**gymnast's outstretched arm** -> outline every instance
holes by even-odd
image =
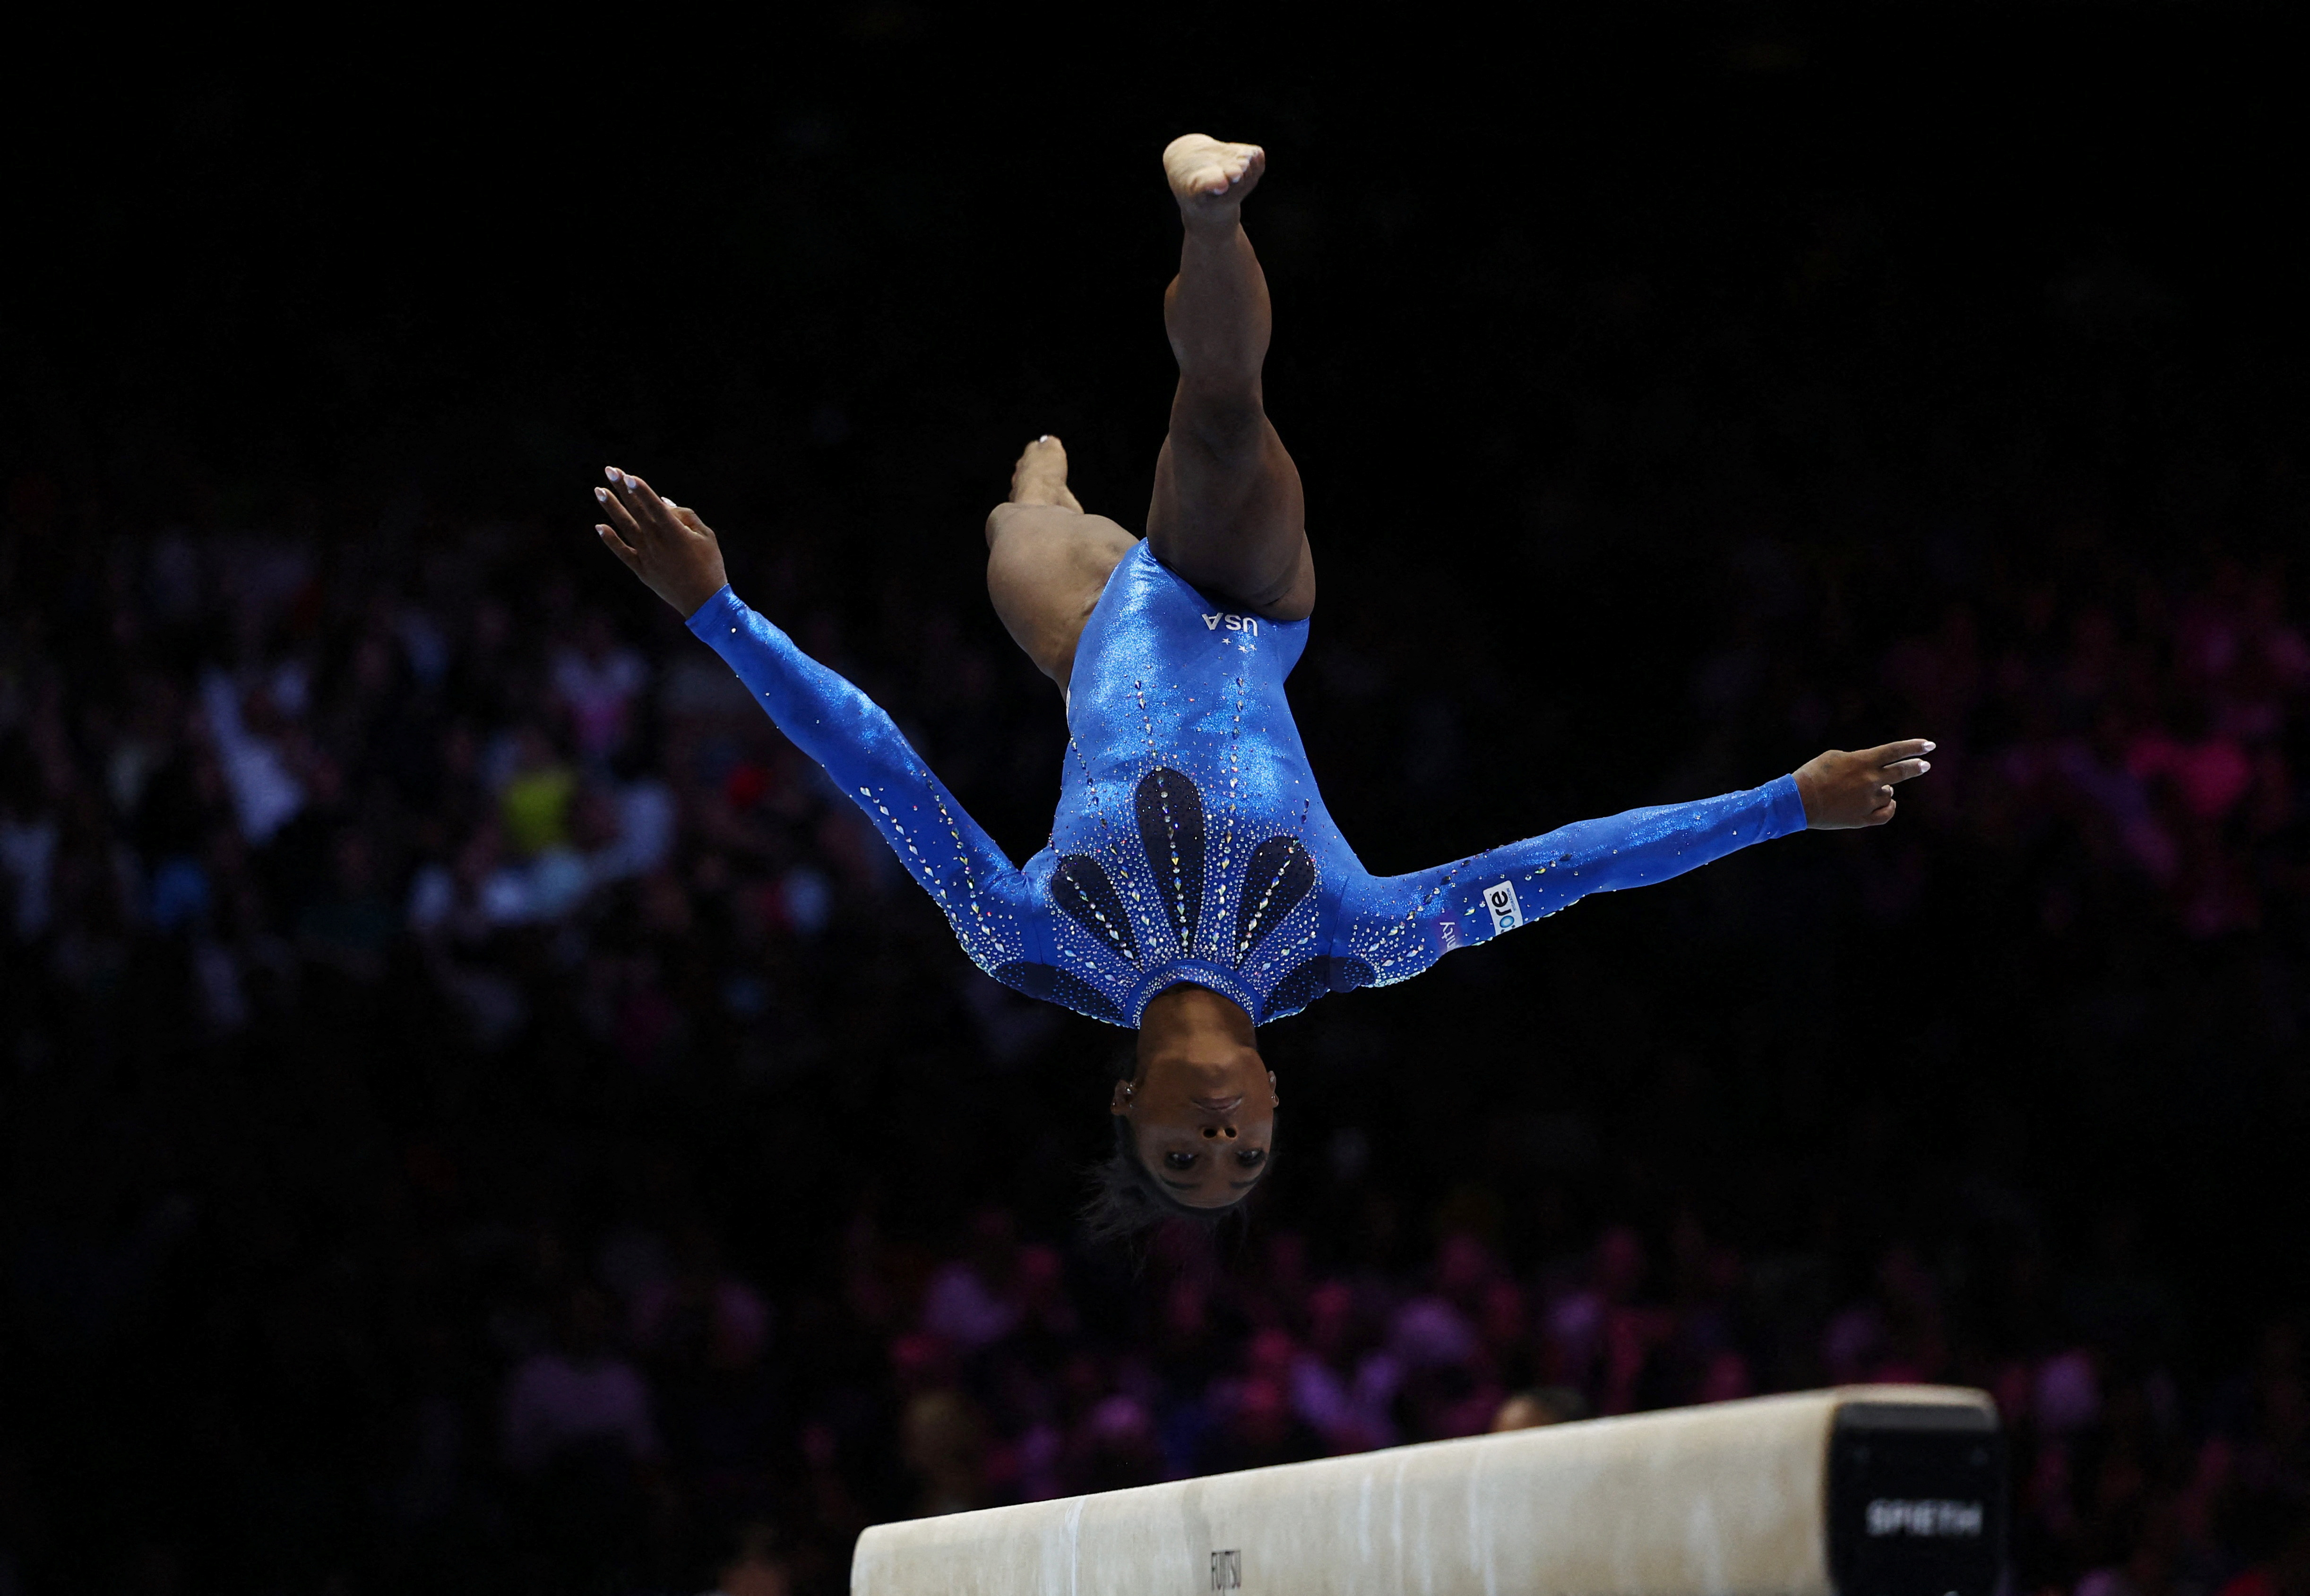
[[[1915,739],[1860,752],[1832,750],[1764,786],[1691,802],[1634,810],[1611,817],[1584,821],[1430,870],[1394,877],[1362,877],[1343,891],[1338,944],[1370,950],[1375,984],[1406,979],[1455,948],[1478,942],[1560,909],[1594,892],[1617,890],[1665,880],[1753,844],[1806,828],[1845,828],[1883,824],[1894,814],[1893,785],[1925,773],[1932,743]]]
[[[637,576],[686,618],[690,630],[720,655],[785,734],[821,766],[876,827],[906,868],[942,907],[971,958],[990,971],[1021,956],[1031,897],[1023,875],[923,762],[886,712],[846,679],[804,655],[782,630],[745,605],[728,587],[716,536],[695,512],[662,499],[639,479],[612,469],[610,488],[595,490],[609,523],[597,525],[597,535]]]

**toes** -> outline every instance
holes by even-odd
[[[1069,463],[1064,446],[1055,436],[1045,434],[1026,445],[1013,468],[1010,503],[1064,507],[1080,511],[1081,507],[1066,487]]]
[[[1164,166],[1176,192],[1184,199],[1219,198],[1233,189],[1256,179],[1264,164],[1264,151],[1255,144],[1227,143],[1199,134],[1189,134],[1174,141],[1164,152]]]
[[[1255,152],[1246,148],[1239,152],[1232,151],[1213,160],[1201,179],[1201,191],[1213,195],[1224,193],[1243,181],[1251,175]]]

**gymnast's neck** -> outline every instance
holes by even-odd
[[[1189,982],[1173,985],[1147,1002],[1142,1015],[1137,1053],[1142,1060],[1159,1054],[1177,1054],[1190,1057],[1204,1055],[1215,1046],[1256,1048],[1253,1019],[1242,1006],[1215,991]]]

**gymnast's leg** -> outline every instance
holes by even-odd
[[[1270,336],[1271,315],[1264,274],[1238,220],[1241,203],[1264,170],[1264,152],[1190,134],[1167,147],[1163,162],[1186,229],[1179,273],[1166,293],[1165,322],[1181,373],[1157,471],[1147,533],[1157,556],[1195,585],[1273,620],[1298,620],[1312,612],[1315,587],[1298,472],[1263,409],[1260,370]],[[1065,693],[1080,635],[1109,574],[1134,541],[1116,522],[1085,512],[1067,486],[1067,455],[1057,439],[1046,437],[1029,444],[1014,467],[1011,494],[987,518],[989,595],[1013,639]]]
[[[1264,173],[1265,156],[1257,146],[1220,142],[1192,134],[1171,143],[1162,160],[1185,225],[1180,271],[1165,295],[1166,328],[1180,372],[1148,518],[1148,540],[1161,560],[1196,585],[1276,620],[1303,620],[1314,608],[1315,572],[1305,528],[1299,473],[1264,410],[1261,369],[1271,334],[1272,313],[1264,275],[1238,218],[1242,202]]]
[[[990,513],[986,525],[989,597],[1013,639],[1065,695],[1080,635],[1114,568],[1137,540],[1108,517],[1086,513],[1067,485],[1067,457],[1059,439],[1046,436],[1028,444],[1014,468],[1010,497]]]

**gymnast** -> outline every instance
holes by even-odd
[[[990,597],[1011,636],[1061,690],[1071,736],[1049,846],[1020,868],[972,821],[880,708],[730,591],[715,535],[697,515],[612,467],[599,538],[725,659],[786,735],[828,770],[939,905],[971,959],[1007,986],[1136,1032],[1135,1063],[1113,1090],[1115,1150],[1100,1170],[1094,1227],[1121,1235],[1177,1215],[1211,1219],[1245,1200],[1270,1159],[1279,1097],[1255,1031],[1328,993],[1407,980],[1446,953],[1559,911],[1586,894],[1659,882],[1750,845],[1798,830],[1881,826],[1896,812],[1895,785],[1924,773],[1932,742],[1909,740],[1857,752],[1831,750],[1756,789],[1585,821],[1413,874],[1379,878],[1365,871],[1325,809],[1290,711],[1283,683],[1305,646],[1316,583],[1297,468],[1263,409],[1262,368],[1272,329],[1268,288],[1239,214],[1266,168],[1260,147],[1188,134],[1166,148],[1162,164],[1185,225],[1179,272],[1165,295],[1164,321],[1180,372],[1142,541],[1076,501],[1057,438],[1029,443],[986,525]]]

